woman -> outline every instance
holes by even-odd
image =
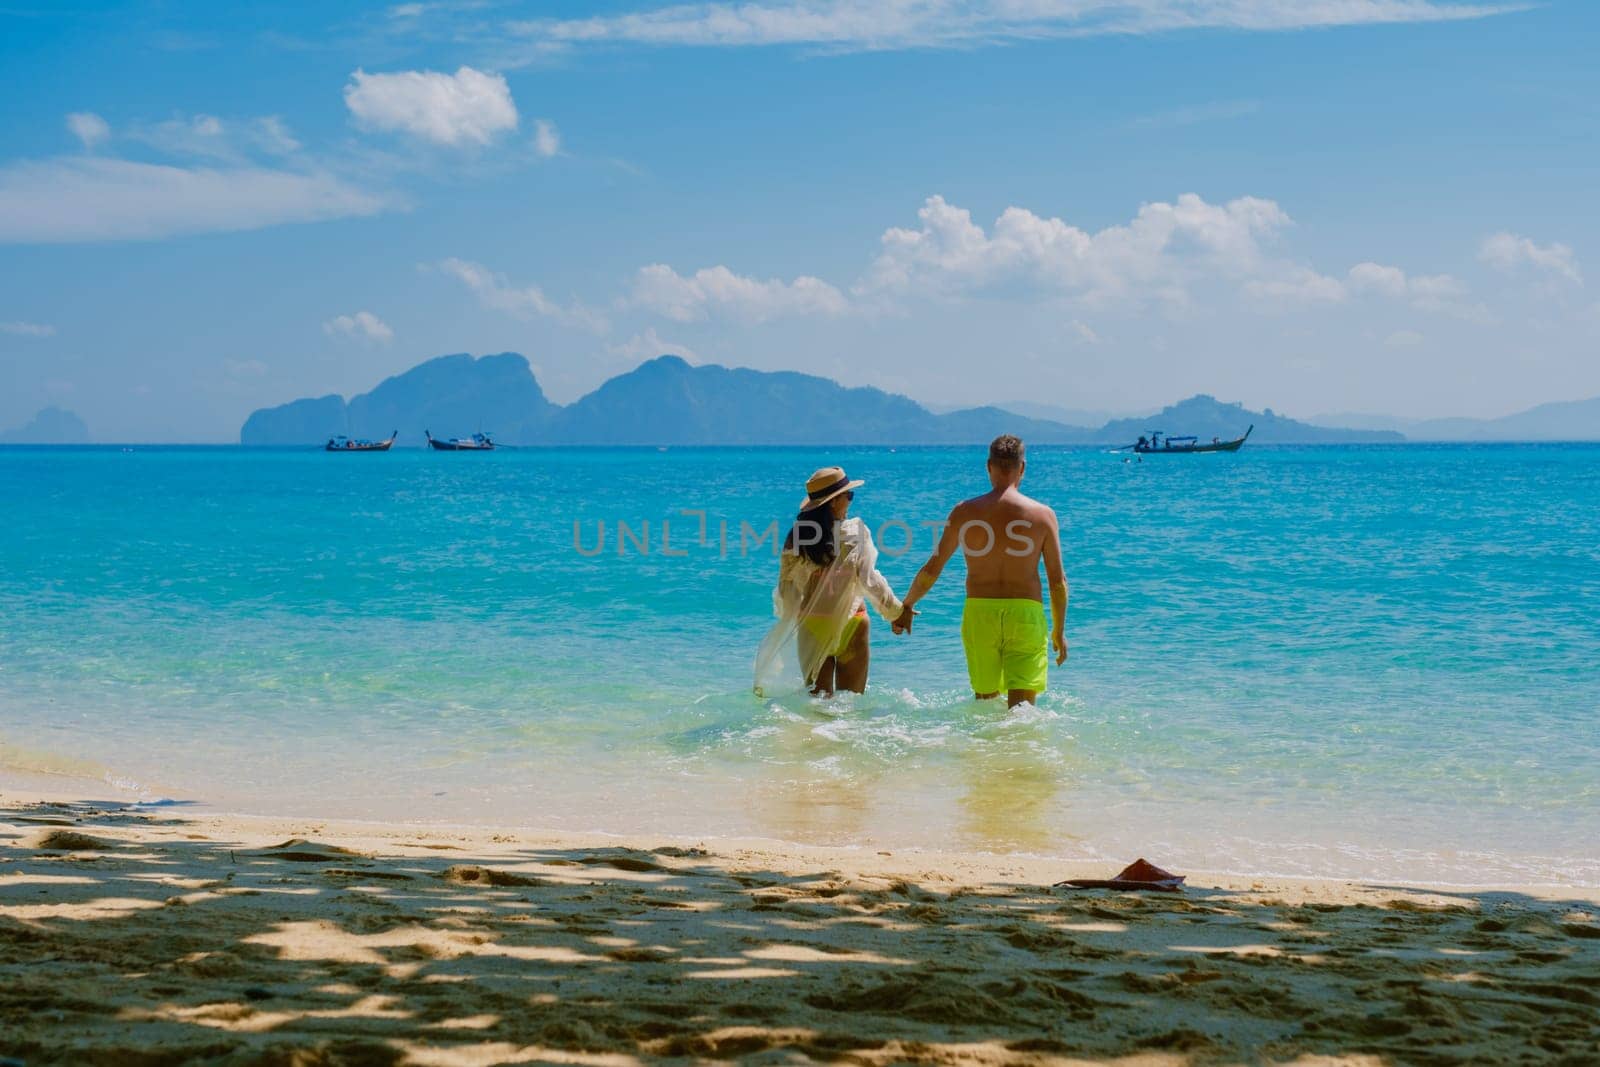
[[[807,495],[784,544],[773,607],[779,621],[768,634],[757,657],[757,693],[781,674],[792,637],[804,681],[813,694],[831,697],[836,690],[865,692],[870,660],[870,627],[864,601],[870,601],[879,614],[892,623],[901,613],[903,605],[877,567],[877,551],[867,526],[860,519],[847,517],[854,490],[865,482],[849,480],[841,467],[818,469],[806,482]]]

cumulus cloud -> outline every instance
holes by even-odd
[[[604,317],[580,305],[564,305],[550,298],[536,285],[514,286],[503,276],[478,263],[451,257],[437,263],[437,269],[459,280],[475,293],[484,306],[516,315],[546,317],[601,333],[610,328]]]
[[[534,146],[538,155],[544,158],[550,158],[559,154],[561,149],[561,142],[558,130],[554,123],[545,119],[538,119],[535,124]]]
[[[1414,347],[1422,344],[1425,339],[1422,334],[1414,330],[1402,329],[1389,334],[1385,339],[1384,344],[1389,347]]]
[[[686,275],[661,262],[639,268],[612,306],[618,313],[644,311],[681,323],[720,319],[753,324],[797,316],[826,317],[906,311],[921,302],[981,298],[1048,302],[1057,310],[1059,327],[1085,346],[1100,342],[1084,312],[1159,306],[1189,315],[1227,307],[1229,296],[1243,297],[1246,310],[1286,312],[1312,305],[1335,306],[1358,298],[1399,301],[1413,308],[1490,322],[1486,309],[1467,302],[1466,286],[1450,274],[1409,274],[1399,267],[1367,260],[1335,275],[1289,257],[1280,247],[1293,220],[1276,201],[1249,196],[1214,204],[1193,193],[1169,201],[1143,204],[1128,222],[1093,231],[1016,206],[1007,207],[987,229],[966,210],[935,194],[922,202],[916,227],[891,227],[882,232],[879,252],[847,291],[815,276],[759,279],[717,264]],[[485,305],[514,313],[581,322],[593,313],[552,300],[538,285],[515,286],[479,264],[451,258],[437,267],[470,287]]]
[[[1404,296],[1407,290],[1407,279],[1405,274],[1400,268],[1369,262],[1364,262],[1351,267],[1348,273],[1349,282],[1354,289],[1378,292],[1384,295],[1395,297]]]
[[[1507,232],[1499,232],[1486,239],[1480,248],[1479,259],[1499,269],[1510,272],[1526,266],[1542,272],[1560,277],[1576,284],[1582,285],[1581,273],[1574,253],[1569,246],[1559,243],[1540,245],[1528,238]]]
[[[331,336],[351,337],[385,344],[394,338],[394,331],[379,318],[369,311],[362,310],[350,315],[340,315],[322,324],[324,332]]]
[[[847,311],[848,301],[837,288],[815,277],[801,276],[788,282],[777,279],[761,280],[740,275],[721,265],[701,269],[689,276],[681,275],[665,264],[652,264],[640,269],[635,278],[630,302],[655,311],[676,321],[688,322],[720,314],[750,322],[759,322],[790,315],[818,314],[835,315]]]
[[[1409,275],[1399,267],[1363,261],[1355,265],[1347,272],[1347,284],[1350,291],[1357,294],[1373,294],[1387,298],[1406,301],[1420,310],[1452,313],[1468,317],[1482,317],[1482,310],[1463,303],[1467,293],[1465,285],[1458,279],[1448,274],[1426,275]]]
[[[1481,18],[1527,7],[1526,2],[1463,3],[1452,0],[1077,0],[885,0],[874,4],[852,0],[790,0],[786,2],[678,3],[592,17],[536,19],[510,23],[506,30],[540,48],[602,44],[655,46],[729,47],[791,45],[839,51],[968,46],[1044,38],[1148,34],[1200,29],[1283,31],[1369,24],[1432,22]]]
[[[462,66],[454,75],[431,71],[413,71],[385,74],[369,74],[358,68],[344,90],[345,103],[360,124],[373,129],[402,132],[437,144],[455,146],[467,144],[486,145],[503,132],[517,128],[518,113],[504,77]]]
[[[789,314],[838,314],[845,311],[901,308],[906,300],[976,297],[1042,297],[1069,301],[1080,309],[1154,304],[1191,310],[1229,286],[1261,307],[1283,310],[1306,304],[1333,305],[1364,294],[1402,300],[1416,308],[1481,319],[1485,312],[1465,303],[1466,287],[1450,274],[1409,275],[1399,267],[1361,262],[1342,276],[1328,274],[1288,257],[1278,249],[1293,220],[1276,201],[1249,196],[1214,204],[1195,194],[1182,194],[1170,202],[1146,203],[1128,222],[1093,231],[1016,206],[1007,207],[986,230],[969,211],[934,194],[919,208],[917,227],[890,227],[881,234],[879,253],[848,294],[816,278],[763,282],[714,266],[686,278],[660,263],[642,269],[636,277],[632,302],[679,321],[692,321],[720,311],[752,322]],[[1085,342],[1094,343],[1094,332],[1072,320],[1068,324]]]
[[[183,167],[98,158],[61,158],[41,161],[23,161],[0,168],[0,243],[47,243],[153,239],[182,234],[256,229],[274,225],[373,215],[396,206],[390,198],[359,189],[330,174],[293,172],[247,165],[223,168]]]
[[[1278,277],[1248,281],[1243,287],[1248,295],[1288,302],[1316,303],[1337,303],[1353,296],[1370,296],[1405,301],[1422,310],[1466,312],[1473,311],[1459,302],[1466,294],[1465,285],[1450,275],[1409,275],[1399,267],[1367,261],[1352,266],[1342,279],[1320,273],[1308,267],[1298,265],[1288,268]]]
[[[54,326],[23,321],[0,322],[0,332],[8,335],[41,338],[52,336],[57,332]]]
[[[67,115],[65,120],[68,129],[80,142],[86,150],[92,150],[100,143],[109,138],[111,130],[108,123],[100,115],[90,112],[74,112]]]
[[[1007,207],[988,232],[973,221],[970,212],[933,195],[919,209],[919,228],[889,228],[881,237],[881,253],[855,291],[862,296],[884,293],[958,293],[1026,286],[1077,296],[1090,303],[1156,298],[1182,304],[1190,282],[1215,277],[1268,282],[1293,270],[1267,255],[1262,244],[1290,224],[1289,216],[1273,201],[1247,197],[1214,205],[1193,194],[1183,194],[1174,203],[1146,203],[1130,223],[1092,233],[1054,217],[1046,218],[1020,207]]]
[[[1294,265],[1283,269],[1274,277],[1253,279],[1244,283],[1243,290],[1249,297],[1276,304],[1332,303],[1344,300],[1347,294],[1344,284],[1309,267]]]

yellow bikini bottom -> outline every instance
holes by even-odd
[[[853,639],[860,626],[866,622],[867,616],[864,606],[847,619],[839,633],[838,639],[833,648],[825,654],[847,663],[851,657]],[[827,642],[831,636],[834,623],[832,618],[807,616],[801,618],[800,623],[815,641]]]

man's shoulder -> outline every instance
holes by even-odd
[[[995,495],[992,490],[964,500],[957,504],[953,510],[951,515],[979,513],[988,511],[994,504]]]
[[[1039,517],[1055,518],[1055,511],[1046,504],[1019,491],[1016,495],[1018,506]]]

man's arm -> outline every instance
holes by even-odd
[[[1051,644],[1056,653],[1056,665],[1062,665],[1067,658],[1068,648],[1064,633],[1064,626],[1069,593],[1068,584],[1064,571],[1059,538],[1059,523],[1053,511],[1046,508],[1049,519],[1049,530],[1044,540],[1042,552],[1050,594],[1052,621]]]
[[[903,628],[909,632],[914,615],[913,606],[934,587],[946,564],[960,545],[960,534],[957,519],[960,509],[959,505],[949,516],[933,553],[917,574],[903,602],[903,609],[894,627],[897,631]]]

